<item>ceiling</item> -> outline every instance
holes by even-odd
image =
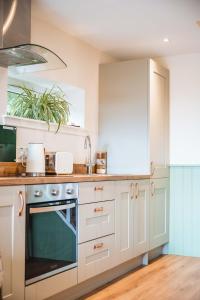
[[[154,57],[187,53],[200,52],[200,24],[197,26],[197,21],[200,20],[200,0],[56,0],[32,0],[33,15],[39,18],[51,23],[62,30],[74,35],[101,50],[106,52],[119,59],[125,59],[137,57]],[[164,43],[163,39],[167,37],[169,42]]]

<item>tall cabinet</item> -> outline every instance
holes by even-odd
[[[154,61],[150,59],[139,59],[131,61],[100,65],[99,99],[100,97],[100,119],[99,126],[100,148],[107,150],[108,154],[108,173],[151,174],[153,178],[165,177],[168,175],[168,85],[169,75],[167,70],[161,67]]]

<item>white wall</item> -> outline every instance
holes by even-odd
[[[170,70],[170,163],[173,165],[200,165],[200,53],[191,54],[159,58],[157,61]]]
[[[79,87],[85,90],[86,97],[85,110],[85,126],[92,138],[93,146],[93,154],[96,149],[98,130],[98,68],[100,63],[103,63],[113,61],[113,59],[100,51],[70,35],[57,29],[49,24],[45,23],[40,20],[33,18],[32,21],[32,43],[40,44],[52,50],[56,53],[67,63],[68,67],[66,70],[60,70],[48,71],[34,74],[35,77],[40,77],[45,78],[70,85]],[[47,132],[28,129],[18,128],[18,147],[25,147],[28,142],[44,142],[48,151],[62,150],[71,151],[74,155],[75,162],[80,163],[84,163],[86,154],[83,148],[84,142],[84,136],[55,134]],[[0,96],[0,114],[5,113],[6,107],[6,81],[5,70],[0,70],[0,87],[1,91]],[[26,78],[34,75],[28,73],[23,76]]]
[[[42,72],[40,76],[53,80],[82,88],[86,91],[86,128],[93,133],[97,133],[98,129],[98,124],[97,120],[98,112],[98,68],[100,63],[113,61],[112,58],[89,45],[72,36],[69,35],[48,24],[44,23],[40,20],[33,18],[32,21],[32,29],[31,36],[32,42],[40,44],[52,50],[62,58],[67,64],[68,68],[64,70]]]

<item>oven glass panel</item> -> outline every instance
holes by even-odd
[[[59,201],[37,204],[31,204],[27,206],[26,247],[26,268],[25,277],[26,281],[31,279],[56,270],[62,268],[69,269],[77,260],[76,237],[76,208],[74,200]],[[66,209],[67,206],[71,207]]]

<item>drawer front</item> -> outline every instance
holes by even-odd
[[[79,283],[87,279],[95,276],[113,267],[114,265],[114,259],[115,239],[115,235],[112,235],[92,241],[84,243],[78,246],[78,283]]]
[[[25,300],[41,300],[46,299],[69,288],[73,286],[77,285],[77,268],[75,268],[56,275],[28,286],[25,289]]]
[[[78,226],[79,230],[79,243],[81,243],[94,239],[107,235],[111,234],[115,232],[115,201],[113,200],[114,201],[109,201],[94,203],[89,204],[79,205],[79,212],[78,214],[79,218],[79,222]]]
[[[115,199],[115,193],[114,182],[110,181],[111,182],[88,182],[80,183],[79,186],[79,204],[82,204],[96,202],[102,201],[111,200]]]

